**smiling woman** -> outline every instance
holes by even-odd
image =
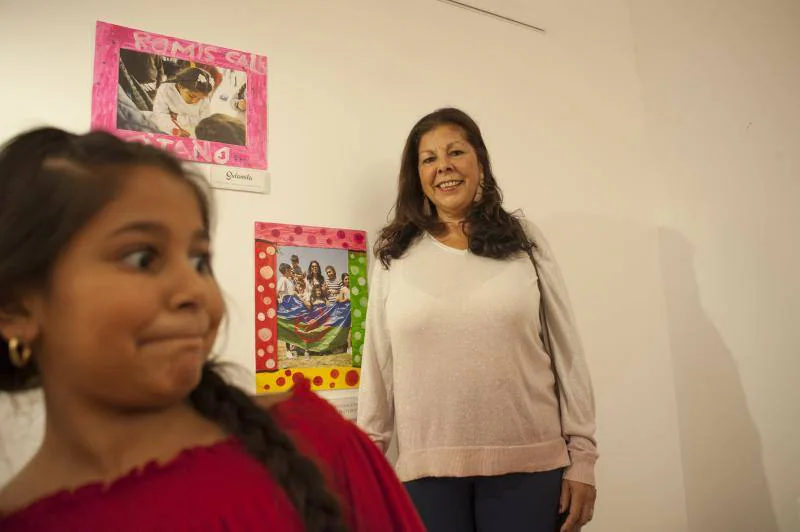
[[[566,290],[546,241],[535,224],[506,212],[479,126],[461,110],[448,108],[424,116],[411,130],[403,152],[393,220],[382,230],[375,251],[380,260],[372,274],[357,423],[385,450],[396,429],[399,444],[398,471],[430,532],[457,530],[528,532],[576,531],[592,518],[595,497],[593,468],[596,458],[593,392]]]
[[[485,187],[483,170],[475,151],[465,137],[463,129],[451,124],[443,124],[422,135],[419,142],[418,171],[423,191],[428,200],[435,206],[439,220],[448,224],[459,224],[466,216],[476,199],[480,199],[479,190]],[[463,231],[447,232],[465,237]],[[466,249],[466,238],[462,238],[460,244]]]
[[[103,132],[77,136],[55,129],[40,129],[19,136],[0,151],[0,392],[14,392],[42,385],[47,411],[45,437],[40,449],[19,475],[0,491],[0,528],[5,532],[28,530],[249,530],[267,528],[291,531],[422,530],[417,517],[392,471],[365,436],[302,383],[283,400],[259,404],[223,379],[209,357],[225,308],[212,269],[207,190],[172,157],[153,147],[125,142]]]

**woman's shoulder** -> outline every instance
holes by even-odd
[[[531,219],[527,218],[524,214],[519,213],[515,213],[511,216],[518,221],[526,235],[529,239],[533,239],[540,231],[538,227]]]
[[[522,215],[516,217],[522,227],[525,234],[534,247],[533,248],[534,257],[540,259],[550,255],[550,246],[543,232],[536,223]]]

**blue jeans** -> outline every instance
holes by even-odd
[[[404,485],[429,532],[553,532],[557,530],[559,503],[563,473],[563,468],[551,471],[538,473],[517,473],[497,476],[454,478],[450,477],[436,478],[428,477],[408,482]]]

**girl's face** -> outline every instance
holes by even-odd
[[[349,287],[349,283],[350,279],[349,275],[345,275],[343,278],[343,285],[347,287]]]
[[[197,91],[193,91],[179,85],[177,89],[185,103],[192,105],[197,103],[201,101],[207,97],[207,94]]]
[[[327,276],[330,281],[334,281],[336,278],[336,273],[334,269],[332,268],[327,268],[326,271]]]
[[[320,287],[319,286],[315,286],[313,290],[313,296],[316,298],[322,298],[322,291]]]
[[[315,274],[320,273],[320,267],[318,263],[314,262],[313,261],[310,265],[309,270],[313,273]]]
[[[144,166],[129,169],[121,193],[107,205],[76,235],[58,259],[47,288],[29,295],[25,302],[36,337],[32,344],[47,392],[54,404],[77,398],[103,403],[107,406],[126,409],[165,406],[184,399],[199,382],[202,367],[214,343],[224,311],[222,296],[210,268],[210,242],[196,196],[188,183],[157,168]]]

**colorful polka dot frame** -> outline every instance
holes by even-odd
[[[255,361],[257,392],[262,393],[280,392],[291,389],[295,378],[308,378],[313,390],[357,388],[360,380],[360,369],[363,352],[365,324],[368,296],[366,243],[366,233],[362,231],[255,222]],[[276,290],[278,250],[282,246],[291,246],[347,250],[351,292],[351,366],[333,366],[281,368],[279,362],[277,304]]]
[[[348,255],[348,266],[350,278],[351,330],[351,341],[353,356],[353,366],[360,368],[362,359],[368,298],[367,268],[366,253],[351,251]]]
[[[277,249],[275,245],[265,242],[255,241],[255,317],[256,371],[269,371],[273,372],[278,370],[276,299]]]
[[[311,384],[312,390],[356,389],[360,382],[360,369],[348,367],[320,367],[318,368],[289,368],[280,370],[276,372],[261,372],[256,374],[256,381],[258,393],[276,393],[290,390],[296,382],[302,379],[307,379]]]
[[[366,252],[366,233],[362,231],[349,229],[341,229],[257,222],[255,222],[255,236],[256,240],[268,241],[279,246],[294,246],[348,250]]]

